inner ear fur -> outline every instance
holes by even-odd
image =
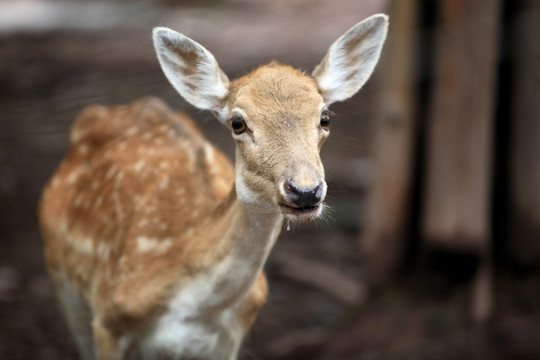
[[[160,65],[166,77],[183,98],[197,108],[212,111],[223,123],[227,114],[226,101],[229,91],[229,79],[220,68],[214,56],[205,48],[195,41],[168,28],[158,27],[153,30],[153,42]]]
[[[334,102],[346,100],[360,90],[371,75],[379,59],[388,29],[388,16],[381,14],[376,14],[360,22],[347,31],[332,44],[322,61],[314,70],[312,74],[317,83],[327,105]]]

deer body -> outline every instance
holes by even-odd
[[[48,218],[42,225],[47,241],[47,262],[55,283],[72,282],[77,290],[69,289],[67,296],[77,295],[105,313],[114,315],[105,319],[114,328],[146,321],[151,314],[160,313],[160,318],[148,325],[154,329],[144,341],[144,332],[132,335],[130,341],[144,342],[148,349],[167,341],[166,334],[177,333],[177,344],[187,350],[203,340],[207,346],[213,342],[230,342],[229,347],[236,347],[266,297],[266,283],[261,271],[253,271],[252,263],[260,268],[278,233],[280,217],[247,222],[243,217],[248,216],[232,194],[233,169],[226,157],[204,140],[185,116],[173,114],[158,99],[143,99],[129,106],[109,110],[97,107],[86,110],[77,121],[72,131],[72,143],[68,154],[44,193],[41,210]],[[192,330],[190,323],[206,323],[211,330],[221,328],[227,323],[233,334],[225,334],[227,329],[194,340],[189,338],[205,333],[206,329]],[[202,180],[210,191],[196,193]],[[185,330],[169,328],[184,323]],[[124,148],[130,148],[134,153],[127,157]],[[240,323],[232,326],[232,319],[243,319]],[[206,358],[219,359],[218,355],[210,353]],[[240,241],[246,242],[245,246],[232,246]],[[256,229],[241,227],[253,223]],[[126,227],[114,226],[119,223],[130,224]],[[197,212],[184,210],[196,206]],[[234,279],[223,276],[234,273]],[[221,308],[229,309],[219,316]],[[151,190],[142,195],[142,188]],[[127,130],[116,133],[114,128]]]
[[[378,59],[387,28],[386,16],[378,15],[358,24],[336,41],[311,77],[284,65],[272,63],[230,83],[210,53],[199,44],[169,29],[157,28],[154,32],[154,44],[165,75],[184,98],[197,107],[210,110],[230,129],[237,145],[235,170],[224,155],[210,144],[186,115],[174,113],[158,99],[149,98],[115,108],[91,107],[82,113],[72,127],[69,152],[45,188],[39,207],[40,222],[45,243],[47,265],[83,359],[235,359],[242,341],[266,298],[267,286],[262,268],[279,234],[283,221],[309,221],[321,215],[326,188],[319,150],[329,133],[327,107],[330,103],[343,100],[355,94],[370,75]]]

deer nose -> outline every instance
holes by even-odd
[[[321,201],[324,195],[324,187],[321,182],[313,188],[309,189],[301,189],[296,186],[289,181],[286,181],[283,186],[284,192],[289,201],[300,208],[312,208],[318,205]]]

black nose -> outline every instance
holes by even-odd
[[[320,202],[323,195],[323,188],[319,185],[312,189],[306,190],[300,189],[294,185],[287,181],[284,185],[284,189],[291,202],[300,208],[312,208],[316,206]]]

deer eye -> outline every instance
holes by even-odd
[[[245,121],[242,117],[238,115],[234,115],[230,120],[230,124],[232,129],[235,134],[239,135],[243,133],[247,130],[247,126]]]
[[[320,122],[320,126],[324,129],[328,129],[330,125],[330,113],[327,111],[323,111],[321,114]]]

